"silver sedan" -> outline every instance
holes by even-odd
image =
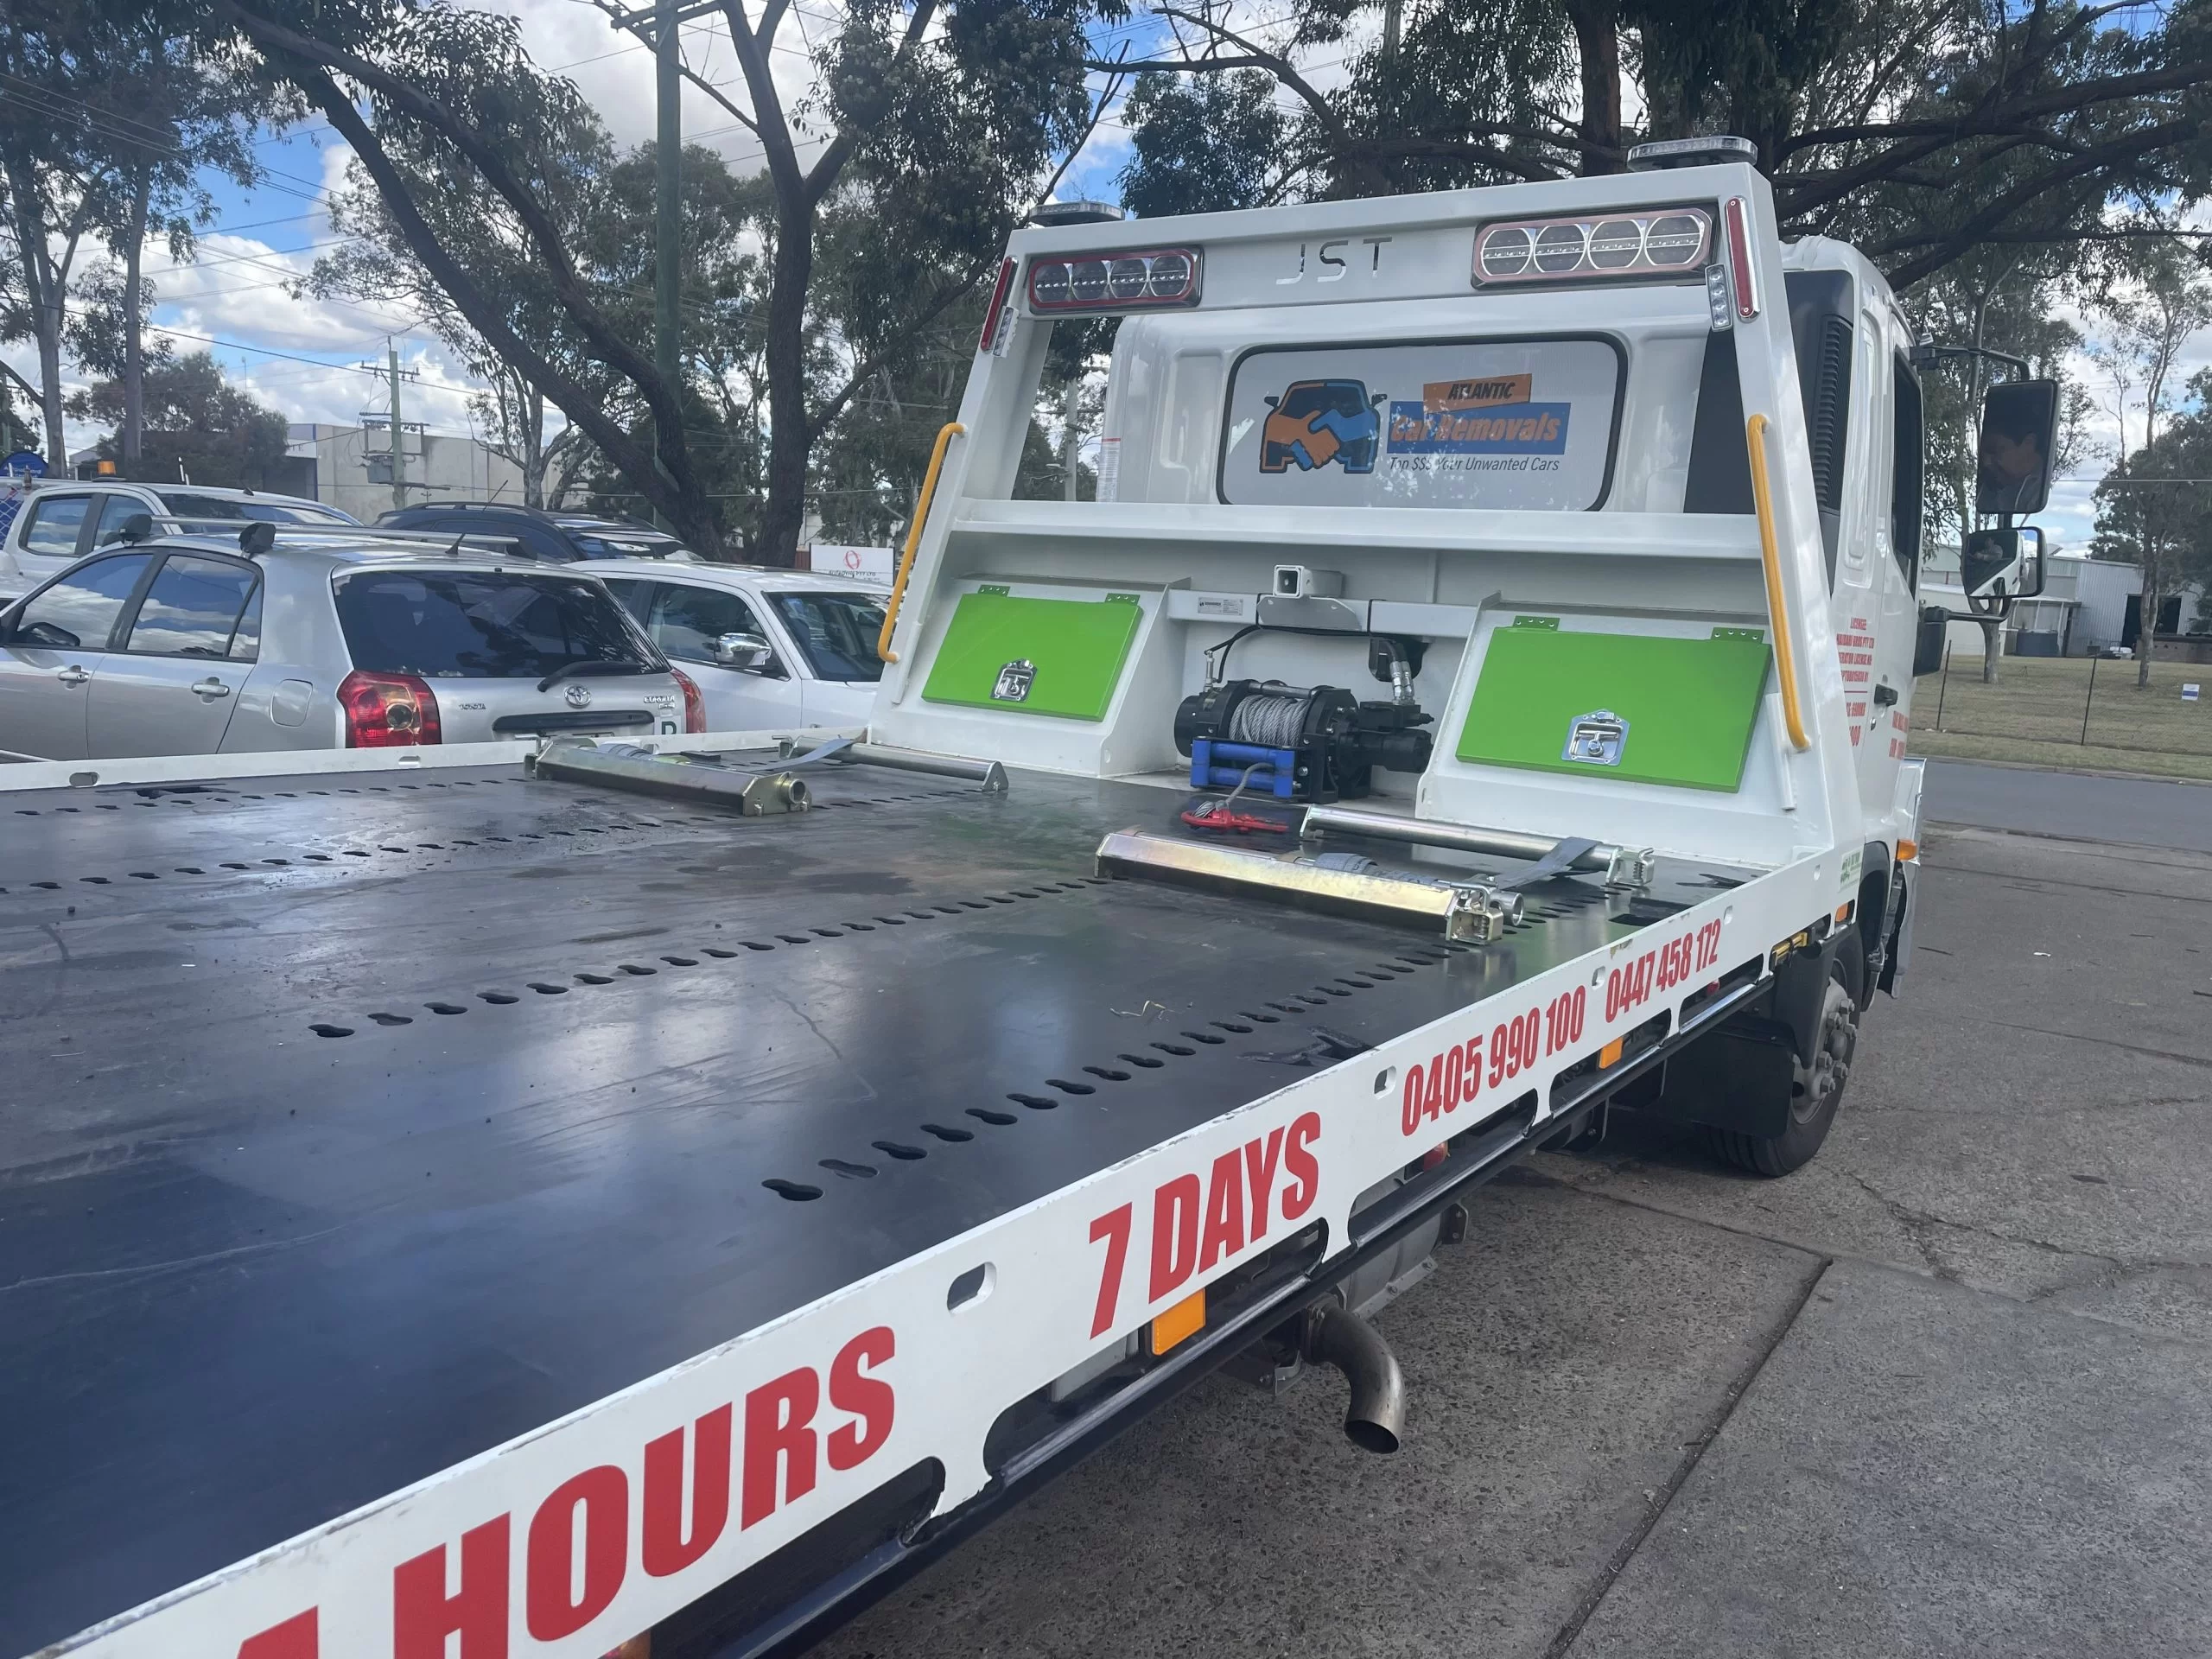
[[[0,612],[0,749],[18,757],[62,760],[454,743],[561,734],[660,735],[705,729],[703,701],[595,578],[487,550],[356,530],[276,530],[262,524],[238,536],[179,535],[103,549]]]

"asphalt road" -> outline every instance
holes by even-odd
[[[1916,958],[1900,1001],[1877,1001],[1838,1128],[1812,1166],[1771,1183],[1718,1168],[1687,1130],[1619,1125],[1592,1156],[1548,1156],[1491,1189],[1433,1278],[1382,1317],[1410,1382],[1409,1438],[1395,1459],[1358,1452],[1341,1438],[1342,1385],[1315,1376],[1278,1401],[1218,1377],[1166,1409],[831,1640],[838,1659],[919,1656],[1483,1656],[1484,1659],[1769,1659],[1769,1656],[2171,1656],[2212,1650],[2212,855],[1934,828]],[[2034,785],[2004,770],[1942,763],[1929,781],[1933,818],[2001,814],[2010,789],[2045,826],[2095,806],[2104,834],[2144,833],[2192,805],[2092,779]]]
[[[2008,830],[2031,834],[2212,852],[2212,784],[2149,780],[1991,766],[1939,759],[1929,761],[1923,802],[1923,817],[1938,823]]]

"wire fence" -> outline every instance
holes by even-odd
[[[2212,759],[2212,664],[2152,659],[2147,684],[2139,683],[2143,664],[2133,659],[1999,658],[1995,683],[1984,680],[1985,658],[1947,652],[1940,672],[1921,678],[1915,690],[1913,725],[1920,731],[2021,744],[2107,749],[2142,754]]]

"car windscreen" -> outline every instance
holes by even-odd
[[[779,593],[772,600],[818,679],[839,681],[877,681],[884,666],[876,649],[885,617],[883,596],[871,593],[825,592]]]
[[[664,665],[608,594],[595,584],[555,575],[490,571],[372,570],[341,575],[335,585],[337,613],[354,667],[366,671],[411,674],[429,678],[539,678],[574,664],[590,661],[626,665],[645,673]]]
[[[162,491],[162,499],[168,512],[183,518],[259,521],[291,524],[352,524],[359,522],[340,510],[301,503],[259,499],[224,498],[185,492]]]

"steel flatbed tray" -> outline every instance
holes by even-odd
[[[276,1554],[89,1644],[97,1652],[231,1653],[258,1630],[321,1637],[257,1655],[392,1651],[409,1604],[402,1563],[430,1548],[462,1596],[493,1517],[514,1566],[512,1617],[561,1652],[600,1652],[907,1469],[934,1460],[948,1505],[998,1477],[981,1431],[1077,1357],[1122,1343],[1158,1306],[1163,1173],[1176,1159],[1216,1176],[1200,1273],[1321,1220],[1332,1252],[1356,1240],[1353,1193],[1527,1090],[1515,1141],[1603,1040],[1679,1002],[1685,983],[1613,1010],[1603,967],[1641,948],[1762,959],[1768,919],[1738,915],[1748,874],[1664,861],[1650,890],[1631,896],[1573,877],[1532,888],[1526,923],[1491,945],[1096,874],[1091,852],[1109,830],[1170,826],[1181,798],[1152,787],[1017,772],[1005,794],[944,778],[854,766],[816,772],[816,810],[766,818],[528,776],[518,764],[0,793],[0,1653],[49,1644],[269,1550]],[[736,1399],[741,1475],[725,1524],[695,1507],[679,1571],[639,1446],[694,1422],[690,1455],[711,1463],[713,1402]],[[567,1497],[586,1544],[568,1613],[540,1612],[540,1527],[524,1528],[558,1476],[606,1465],[625,1471],[623,1567],[597,1554],[608,1488]],[[1564,993],[1570,967],[1591,995],[1517,1071],[1522,1028]],[[1436,1103],[1433,1033],[1478,1084]],[[1251,1181],[1224,1220],[1217,1178],[1243,1147]],[[806,1370],[812,1395],[743,1392]],[[372,1512],[289,1552],[274,1548],[367,1505]]]

